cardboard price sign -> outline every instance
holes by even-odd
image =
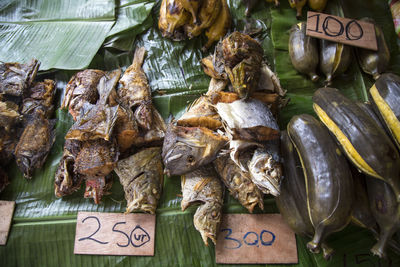
[[[317,38],[324,39],[349,45],[377,51],[377,43],[374,24],[363,21],[339,17],[331,15],[309,11],[307,14],[307,24],[306,35]]]
[[[295,234],[283,220],[280,214],[227,214],[223,216],[217,240],[216,251],[216,262],[224,264],[293,264],[298,263],[298,258]]]
[[[0,245],[4,245],[6,244],[10,228],[14,210],[15,206],[15,201],[0,201],[0,215],[1,213],[0,220]]]
[[[154,256],[155,224],[156,215],[144,214],[132,214],[110,213],[86,212],[79,212],[77,218],[76,234],[75,239],[74,254],[109,255],[129,255]]]

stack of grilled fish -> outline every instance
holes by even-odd
[[[235,31],[219,43],[214,54],[202,61],[205,72],[212,77],[208,92],[196,100],[178,120],[171,122],[168,126],[164,141],[162,155],[165,167],[165,173],[169,175],[182,175],[182,183],[183,199],[181,204],[183,210],[193,203],[201,203],[194,216],[195,227],[201,234],[206,245],[209,237],[215,244],[217,231],[221,216],[223,194],[221,180],[236,199],[251,212],[257,204],[263,209],[263,193],[279,196],[281,168],[279,152],[279,129],[270,107],[276,112],[285,103],[281,100],[285,93],[279,84],[279,80],[263,61],[263,50],[258,42],[247,35]],[[222,91],[229,85],[231,92]]]
[[[203,50],[207,50],[215,42],[224,37],[231,27],[231,17],[228,5],[226,0],[163,0],[161,4],[158,26],[163,36],[171,39],[177,41],[188,39],[198,36],[204,31],[206,36],[208,39],[207,43],[203,46]]]
[[[302,22],[292,26],[289,39],[289,52],[292,64],[297,71],[310,77],[312,81],[316,81],[320,78],[317,74],[318,65],[320,71],[326,76],[325,85],[328,86],[332,84],[332,79],[346,71],[352,60],[351,47],[346,45],[321,39],[319,43],[319,49],[317,39],[306,35],[306,23]],[[384,38],[383,32],[375,23],[372,19],[364,18],[362,20],[370,23],[375,24],[375,29],[378,47],[378,51],[374,51],[360,48],[356,48],[358,61],[361,68],[365,73],[372,75],[374,79],[377,79],[381,73],[385,72],[390,60],[390,52]]]
[[[55,140],[54,127],[55,121],[50,119],[53,112],[53,106],[52,104],[55,92],[55,83],[51,80],[46,80],[39,82],[34,81],[40,64],[37,60],[33,60],[27,64],[13,63],[0,63],[0,154],[1,166],[6,165],[15,156],[16,161],[18,166],[23,173],[25,178],[31,179],[34,169],[40,168],[43,164]],[[0,169],[0,189],[3,189],[8,182],[7,176],[5,172]]]
[[[313,252],[323,251],[326,258],[334,251],[325,244],[326,238],[332,233],[341,230],[351,221],[358,225],[371,230],[378,240],[370,252],[384,258],[387,245],[400,254],[400,246],[390,238],[400,227],[400,157],[399,153],[400,127],[400,77],[393,74],[382,74],[369,91],[372,104],[356,103],[347,98],[337,89],[326,87],[317,90],[313,97],[313,108],[321,122],[310,115],[303,114],[293,117],[288,125],[288,134],[282,134],[282,151],[284,158],[285,172],[281,187],[281,194],[277,199],[278,206],[283,216],[296,233],[312,239],[306,246]],[[349,166],[345,158],[353,165]]]
[[[67,85],[62,108],[68,108],[75,121],[65,138],[64,152],[55,177],[55,196],[60,197],[71,194],[80,188],[81,184],[85,179],[86,187],[84,197],[93,198],[95,203],[99,203],[103,195],[108,193],[112,185],[112,177],[111,172],[115,169],[120,178],[128,204],[127,212],[138,210],[154,213],[161,192],[162,180],[161,151],[159,147],[162,143],[166,127],[161,116],[152,104],[150,88],[142,67],[146,52],[144,48],[138,48],[135,52],[133,63],[120,78],[121,70],[106,72],[99,70],[88,69],[80,72],[73,76]],[[120,86],[116,91],[118,81]]]

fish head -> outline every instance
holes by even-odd
[[[199,167],[198,151],[196,151],[196,147],[192,147],[184,143],[178,142],[169,148],[163,148],[163,160],[165,167],[165,173],[170,176],[173,175],[179,175],[190,171],[196,169],[198,165]]]
[[[195,215],[194,213],[193,222],[195,227],[200,233],[205,244],[208,245],[208,238],[210,238],[215,245],[216,243],[216,237],[222,215],[221,216],[221,211],[222,205],[217,202],[206,202],[197,209]]]

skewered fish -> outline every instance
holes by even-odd
[[[17,63],[0,63],[0,94],[4,94],[22,98],[27,90],[35,78],[40,65],[40,64],[35,58],[28,63],[23,64]]]
[[[163,168],[161,158],[161,147],[153,147],[151,148],[147,148],[129,157],[119,161],[115,169],[116,174],[118,175],[125,192],[125,198],[127,201],[127,206],[126,211],[127,213],[138,210],[154,214],[157,207],[157,203],[161,195],[163,180]]]
[[[197,203],[202,203],[200,207],[196,210],[194,217],[194,226],[200,233],[205,244],[208,245],[208,237],[212,240],[215,245],[216,241],[216,237],[221,218],[221,212],[223,201],[223,188],[212,165],[206,165],[186,174],[181,178],[181,182],[183,197],[181,204],[182,210],[184,210],[191,205]]]
[[[61,108],[69,108],[69,112],[73,117],[75,121],[80,114],[82,108],[85,103],[95,104],[99,97],[97,89],[97,86],[100,80],[105,74],[105,72],[98,70],[90,69],[86,69],[86,70],[79,72],[72,77],[68,83],[65,90],[65,95],[62,103]]]
[[[211,162],[216,158],[219,151],[228,141],[225,137],[215,133],[211,130],[203,127],[187,127],[177,126],[170,122],[166,132],[163,145],[162,156],[165,168],[165,173],[170,176],[173,175],[180,175],[194,170],[201,166]]]
[[[228,155],[221,155],[214,161],[214,165],[217,172],[221,178],[223,182],[228,189],[231,195],[236,199],[251,213],[253,212],[255,206],[259,206],[263,211],[264,207],[263,198],[263,194],[261,190],[252,182],[249,172],[241,170],[237,165]]]
[[[54,131],[55,121],[45,118],[44,114],[38,111],[35,116],[28,119],[28,122],[16,146],[14,153],[17,165],[23,173],[25,178],[32,179],[33,169],[39,168],[43,165],[52,146],[55,141],[55,135]]]

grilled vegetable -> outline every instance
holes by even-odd
[[[208,166],[203,166],[192,172],[185,174],[181,179],[181,183],[183,198],[181,204],[182,210],[184,210],[191,205],[195,203],[203,203],[196,211],[193,219],[196,230],[199,231],[205,244],[208,245],[208,237],[212,240],[215,245],[216,241],[216,238],[221,218],[221,212],[223,201],[223,188],[212,165],[206,165]]]
[[[64,98],[62,103],[61,108],[69,108],[69,112],[73,117],[75,121],[80,114],[82,108],[85,103],[95,104],[99,97],[97,89],[97,86],[100,80],[106,73],[100,70],[88,69],[76,74],[71,78],[66,87],[65,92]]]
[[[201,166],[209,163],[215,159],[219,150],[229,141],[224,137],[221,136],[206,128],[200,127],[185,127],[177,126],[171,123],[170,123],[167,129],[164,140],[162,154],[163,161],[165,168],[165,173],[170,176],[173,175],[180,175],[194,170]]]
[[[390,59],[390,52],[388,47],[385,41],[384,34],[380,27],[373,20],[369,18],[364,18],[360,20],[362,20],[371,23],[375,25],[375,30],[377,42],[378,51],[375,51],[367,49],[357,48],[358,61],[363,71],[373,76],[375,80],[379,78],[380,74],[384,72],[388,66]]]
[[[315,252],[319,251],[320,245],[331,233],[336,232],[344,228],[350,220],[353,197],[353,185],[350,171],[345,158],[325,127],[311,115],[305,114],[295,116],[291,119],[288,125],[288,133],[299,156],[303,169],[306,182],[307,203],[309,216],[315,232],[312,240],[306,245],[310,250]]]
[[[220,0],[222,5],[221,8],[220,12],[215,20],[211,26],[206,30],[205,34],[207,38],[207,43],[203,46],[202,50],[205,51],[209,48],[210,48],[213,43],[220,40],[220,39],[224,37],[229,30],[231,26],[231,17],[229,8],[227,4],[227,0]]]
[[[304,176],[299,157],[286,131],[281,131],[281,151],[284,162],[284,175],[281,182],[280,189],[280,194],[275,198],[277,206],[283,218],[288,224],[293,231],[297,234],[311,239],[314,234],[314,229],[310,219],[308,210],[306,188]],[[334,251],[323,242],[321,245],[325,259],[330,258]],[[318,250],[313,251],[318,253]]]
[[[301,19],[302,13],[302,9],[305,4],[306,4],[307,0],[288,0],[291,8],[296,9],[296,17],[298,20]]]
[[[329,0],[308,0],[308,4],[310,8],[316,11],[321,12],[324,10],[328,1]]]
[[[224,103],[217,103],[216,108],[225,126],[226,130],[232,137],[232,139],[255,141],[265,141],[279,138],[279,128],[276,121],[271,112],[261,101],[253,99],[245,100],[241,99],[228,104]]]
[[[45,118],[43,113],[38,113],[33,117],[29,118],[27,124],[15,148],[14,154],[15,156],[17,165],[23,173],[25,178],[31,179],[34,169],[40,168],[44,163],[51,148],[55,141],[55,135],[54,131],[55,121],[50,121],[46,118]]]
[[[78,173],[74,173],[74,164],[77,156],[81,148],[81,142],[74,140],[66,140],[64,145],[64,149],[63,154],[55,175],[55,196],[58,197],[69,195],[78,190],[81,186],[84,176]]]
[[[292,65],[299,72],[305,74],[309,76],[313,82],[317,81],[319,78],[316,73],[316,69],[319,61],[318,57],[318,53],[317,42],[313,37],[306,36],[306,23],[302,22],[292,26],[290,31],[289,42],[289,53]]]
[[[259,188],[252,182],[249,172],[241,170],[231,158],[227,155],[221,155],[214,161],[214,165],[216,170],[220,177],[232,196],[240,202],[243,207],[245,207],[251,214],[253,211],[255,206],[259,206],[262,211],[264,207],[263,202],[263,194]]]
[[[375,83],[370,89],[370,94],[375,105],[390,132],[398,147],[400,150],[400,77],[394,74],[387,73],[380,76]]]
[[[343,44],[321,39],[320,44],[320,66],[321,70],[326,76],[325,84],[329,86],[332,82],[332,78],[346,71],[351,61],[351,47]]]
[[[396,195],[389,184],[381,180],[370,178],[372,177],[367,177],[366,183],[367,181],[368,196],[372,213],[376,221],[379,226],[379,237],[378,241],[371,250],[372,253],[380,257],[385,257],[385,252],[386,246],[388,242],[391,238],[394,233],[400,228],[400,206]]]
[[[40,64],[35,58],[28,63],[23,64],[17,63],[0,63],[0,94],[4,94],[17,97],[22,98],[27,90],[31,85],[35,78],[40,65]]]
[[[118,161],[115,171],[119,177],[121,183],[124,189],[127,205],[126,212],[138,211],[137,210],[154,214],[156,210],[158,201],[161,195],[163,180],[163,170],[161,158],[161,147],[154,147],[152,148],[147,148],[125,159]]]
[[[400,165],[400,156],[395,146],[382,128],[379,127],[373,119],[364,112],[353,102],[342,94],[339,90],[332,88],[321,88],[314,93],[313,100],[313,108],[320,119],[334,135],[347,156],[359,170],[373,177],[384,180],[390,184],[400,202],[400,181],[399,177]]]

